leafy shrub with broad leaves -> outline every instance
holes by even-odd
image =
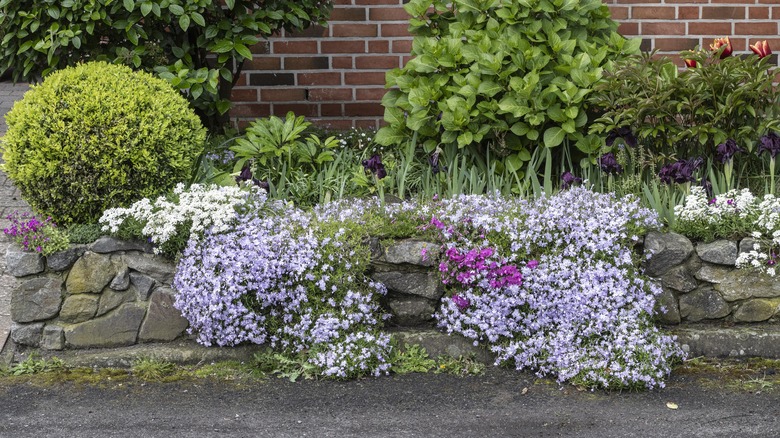
[[[230,104],[230,95],[245,61],[252,59],[251,46],[282,29],[291,30],[303,29],[315,23],[324,23],[333,4],[328,0],[120,0],[110,1],[78,0],[0,0],[0,37],[2,41],[0,52],[0,71],[13,70],[14,80],[36,80],[55,70],[87,60],[104,60],[156,72],[186,94],[211,128],[220,128]]]
[[[460,148],[468,148],[478,156],[493,155],[505,158],[506,165],[513,171],[519,170],[539,143],[551,149],[568,140],[587,153],[600,147],[600,139],[582,133],[588,121],[586,97],[601,78],[603,68],[622,53],[637,51],[639,41],[625,39],[616,32],[617,24],[611,19],[607,6],[599,0],[535,0],[531,1],[457,0],[450,3],[439,0],[412,0],[403,7],[411,15],[410,30],[415,37],[412,49],[413,58],[401,69],[392,70],[387,76],[387,87],[395,87],[384,96],[386,127],[379,131],[375,140],[383,145],[400,144],[416,133],[418,142],[430,153],[439,145],[456,145]]]
[[[205,130],[185,99],[164,81],[147,73],[133,72],[130,68],[100,62],[84,64],[53,73],[27,93],[6,116],[8,131],[3,140],[3,169],[19,188],[23,196],[37,212],[48,214],[59,224],[95,223],[105,209],[127,205],[144,197],[154,198],[166,192],[180,181],[187,180],[203,146]]]

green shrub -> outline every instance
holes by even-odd
[[[535,0],[531,1],[455,0],[450,5],[440,0],[412,0],[403,7],[411,15],[410,30],[415,37],[411,54],[415,57],[402,69],[395,69],[387,74],[387,87],[395,87],[384,96],[385,120],[390,125],[377,132],[376,142],[386,145],[402,143],[416,132],[418,141],[429,154],[439,146],[456,145],[474,157],[501,157],[513,173],[521,168],[538,144],[551,148],[570,140],[587,153],[595,151],[602,143],[597,137],[583,134],[587,121],[586,96],[601,78],[603,68],[622,53],[637,51],[639,40],[629,41],[616,33],[617,24],[611,19],[607,6],[599,0]]]
[[[187,180],[205,139],[205,130],[185,100],[164,81],[145,73],[131,71],[128,67],[99,63],[88,63],[53,73],[41,84],[33,86],[6,116],[8,127],[3,146],[4,169],[34,209],[50,215],[58,224],[95,223],[105,209],[127,205],[144,197],[155,197],[166,192],[178,182]]]

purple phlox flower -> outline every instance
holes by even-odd
[[[695,181],[694,173],[703,165],[704,161],[700,156],[696,158],[682,159],[674,163],[668,164],[661,168],[659,172],[659,178],[663,183],[670,184],[673,182],[681,184],[689,182]]]
[[[769,259],[767,260],[767,264],[768,266],[772,266],[776,265],[777,262],[776,257],[777,259],[777,254],[771,251]]]
[[[568,189],[576,183],[580,183],[583,181],[582,178],[576,177],[571,172],[567,171],[561,175],[562,185],[562,189]]]
[[[623,172],[622,166],[618,163],[616,158],[614,154],[610,152],[603,155],[599,157],[598,162],[600,167],[603,172],[610,174],[618,174]]]
[[[440,172],[446,172],[448,168],[440,163],[440,153],[441,151],[437,149],[429,158],[428,160],[431,167],[431,170],[434,175],[438,174]]]
[[[532,259],[527,262],[526,265],[529,269],[535,269],[539,264],[538,260]]]
[[[613,130],[607,135],[606,140],[606,146],[612,146],[615,140],[619,138],[623,140],[625,144],[631,147],[637,147],[637,140],[635,136],[629,127],[621,127]]]
[[[379,154],[375,154],[369,159],[363,160],[362,164],[365,170],[370,172],[376,175],[378,179],[383,179],[387,174],[384,166],[381,160],[381,156]]]
[[[468,299],[457,294],[453,294],[451,298],[458,308],[462,311],[466,310],[471,304],[469,300]]]
[[[722,163],[726,163],[730,161],[735,154],[741,152],[746,152],[744,148],[739,147],[734,139],[727,139],[725,143],[722,143],[717,146],[716,151],[719,159]]]
[[[430,223],[430,224],[434,226],[438,229],[440,229],[440,230],[444,228],[444,224],[434,216],[432,216]]]
[[[780,154],[780,137],[776,133],[772,132],[760,138],[760,145],[757,150],[757,152],[759,155],[763,152],[768,152],[773,160],[779,152]]]

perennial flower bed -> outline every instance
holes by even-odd
[[[403,224],[415,226],[419,233],[440,240],[441,251],[423,255],[438,259],[437,267],[447,291],[435,316],[438,325],[449,333],[458,333],[490,349],[496,356],[496,364],[505,364],[587,386],[608,388],[661,386],[672,362],[684,355],[671,337],[663,334],[653,324],[654,297],[661,291],[642,275],[633,247],[645,231],[660,226],[655,214],[631,198],[622,199],[581,188],[574,188],[532,201],[511,197],[472,195],[443,200],[383,205],[377,200],[351,200],[322,205],[308,211],[265,199],[263,192],[256,192],[237,205],[230,230],[215,227],[193,234],[179,261],[174,284],[178,294],[175,305],[190,322],[190,329],[204,345],[235,345],[243,342],[266,343],[287,354],[304,354],[323,376],[350,377],[387,372],[392,346],[381,324],[387,316],[378,301],[386,289],[366,276],[370,254],[366,238],[379,230]],[[194,191],[231,190],[214,186]]]

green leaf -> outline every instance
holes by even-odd
[[[51,6],[47,8],[47,14],[52,18],[56,20],[60,18],[60,13],[59,9],[53,6]]]
[[[225,0],[225,3],[229,10],[233,10],[235,5],[235,0]]]
[[[179,25],[183,31],[187,31],[189,27],[190,23],[190,17],[187,15],[184,15],[180,16],[178,21]]]
[[[190,16],[193,22],[195,22],[198,26],[202,27],[206,27],[206,23],[204,18],[200,13],[196,12],[191,12]]]
[[[399,130],[390,126],[386,126],[381,128],[377,132],[374,137],[374,141],[379,144],[387,146],[401,144],[405,141],[408,137]]]
[[[145,1],[141,3],[141,5],[140,10],[142,15],[145,17],[146,16],[150,13],[152,9],[152,5],[151,1]]]
[[[543,141],[545,146],[549,148],[555,147],[561,144],[565,138],[566,134],[562,128],[558,127],[552,127],[547,129],[544,133]]]
[[[248,47],[244,45],[239,43],[234,45],[234,50],[241,56],[246,59],[252,59],[252,54]]]
[[[168,9],[173,14],[177,16],[184,14],[184,9],[182,6],[175,4],[171,4]]]
[[[132,12],[134,10],[135,6],[135,1],[133,0],[123,0],[123,4],[125,8],[128,12]]]
[[[219,40],[211,47],[211,51],[218,53],[225,53],[231,51],[233,48],[233,42],[229,40]]]

